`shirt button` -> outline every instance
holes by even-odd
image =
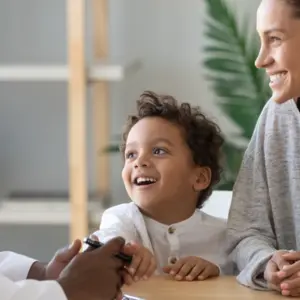
[[[177,262],[177,258],[175,257],[170,257],[169,262],[171,264],[175,264]]]
[[[168,232],[169,234],[173,234],[175,232],[175,228],[171,226],[171,227],[168,228]]]

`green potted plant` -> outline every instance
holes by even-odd
[[[204,59],[202,62],[205,72],[205,76],[213,92],[217,99],[217,103],[228,117],[241,129],[241,135],[236,137],[226,138],[224,148],[224,172],[222,180],[218,187],[220,189],[231,190],[237,175],[245,149],[238,141],[242,139],[248,141],[250,139],[258,117],[262,109],[266,102],[270,97],[270,90],[264,72],[256,68],[254,64],[259,48],[257,33],[250,31],[248,19],[244,18],[244,24],[240,29],[236,15],[231,7],[223,0],[205,0],[207,12],[207,17],[205,21],[205,33],[204,33],[206,44],[203,49]]]
[[[240,28],[236,15],[232,8],[223,0],[205,0],[207,13],[205,23],[205,31],[204,33],[206,44],[203,49],[205,58],[202,62],[203,69],[205,70],[205,77],[217,99],[215,100],[224,112],[241,130],[241,136],[226,137],[223,149],[224,155],[224,169],[222,180],[216,189],[223,190],[232,190],[242,159],[246,144],[251,137],[255,124],[260,113],[267,100],[270,98],[270,90],[264,72],[256,68],[254,64],[259,48],[257,34],[253,31],[249,31],[249,21],[244,17],[244,25]],[[105,149],[106,152],[118,152],[118,142],[121,136],[117,136],[114,142]],[[242,140],[247,142],[242,144],[239,142]]]

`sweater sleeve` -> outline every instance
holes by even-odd
[[[276,250],[276,242],[273,225],[273,219],[269,196],[264,157],[264,149],[265,125],[267,117],[267,105],[263,111],[259,119],[248,147],[245,153],[239,174],[233,190],[233,196],[228,219],[228,250],[237,266],[239,273],[237,280],[244,285],[256,289],[267,289],[267,284],[261,275],[265,269],[265,265]]]

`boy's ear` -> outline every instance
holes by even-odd
[[[198,167],[197,170],[197,176],[193,186],[194,190],[199,192],[207,188],[211,182],[211,169],[208,167]]]

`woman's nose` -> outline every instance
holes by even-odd
[[[270,54],[266,49],[262,48],[261,48],[257,57],[255,61],[255,66],[258,68],[267,68],[274,60]]]

